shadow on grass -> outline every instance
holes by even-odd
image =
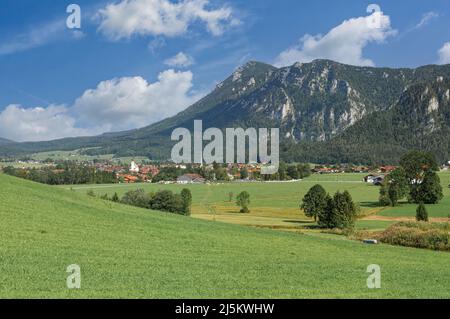
[[[314,223],[313,221],[303,220],[283,220],[283,222],[291,223],[300,224],[310,224]]]

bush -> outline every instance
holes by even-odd
[[[111,199],[113,202],[119,202],[119,198],[117,192],[116,194],[116,191]]]
[[[241,207],[240,213],[248,213],[251,211],[248,209],[248,205],[250,204],[250,195],[248,192],[244,191],[243,190],[236,198],[236,204]]]
[[[416,211],[416,220],[419,221],[423,221],[428,222],[428,213],[426,209],[424,204],[422,202],[418,207]]]
[[[398,223],[391,226],[377,236],[380,241],[387,244],[404,246],[418,248],[423,248],[446,251],[450,251],[450,246],[449,223],[439,223],[409,222],[407,223]]]
[[[150,208],[151,197],[142,189],[136,189],[138,190],[133,190],[129,191],[122,197],[121,202],[125,204],[143,208]]]
[[[174,213],[183,213],[184,209],[183,208],[183,200],[179,194],[175,194],[171,191],[167,190],[162,190],[154,194],[150,201],[150,208],[156,210],[164,211]]]

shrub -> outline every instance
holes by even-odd
[[[426,209],[424,204],[422,203],[420,203],[416,211],[416,220],[419,221],[423,221],[428,222],[428,213]]]
[[[249,203],[250,205],[250,195],[248,192],[244,191],[243,190],[236,198],[236,204],[241,207],[240,213],[249,213],[250,211],[248,208]]]
[[[440,223],[408,222],[410,223],[398,223],[391,226],[377,236],[380,241],[387,244],[396,245],[419,248],[423,248],[446,251],[450,251],[450,245],[449,224]]]
[[[138,189],[136,190],[132,190],[125,193],[121,200],[121,202],[125,204],[143,208],[150,208],[150,204],[151,198],[143,189]]]
[[[175,213],[183,213],[183,201],[180,194],[175,194],[171,191],[167,190],[163,190],[155,193],[151,199],[151,203],[150,207],[151,209],[163,211]]]
[[[115,192],[111,199],[113,202],[119,202],[119,198],[117,193]]]

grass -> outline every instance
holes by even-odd
[[[443,189],[444,197],[439,204],[435,205],[426,205],[427,210],[430,217],[448,217],[450,214],[450,172],[441,172],[439,175]],[[379,215],[385,216],[400,217],[411,216],[415,216],[415,212],[417,208],[417,204],[410,204],[403,202],[397,207],[390,207],[382,211]]]
[[[84,149],[78,149],[80,150],[66,151],[55,151],[41,152],[30,155],[32,159],[38,161],[43,161],[47,159],[51,159],[54,161],[66,161],[68,160],[82,162],[82,161],[103,160],[112,160],[116,162],[129,163],[134,159],[138,163],[149,159],[145,157],[122,157],[114,158],[112,154],[98,155],[89,155],[83,154]]]
[[[246,227],[167,214],[112,203],[89,197],[83,192],[76,192],[34,183],[0,174],[0,268],[0,298],[84,298],[88,297],[107,298],[359,298],[450,298],[450,254],[446,253],[384,245],[366,245],[334,235],[303,235],[296,233]],[[79,291],[66,289],[66,267],[71,264],[81,265],[82,287]],[[382,267],[382,288],[373,290],[366,287],[367,265],[376,263]],[[212,193],[211,197],[223,202],[223,193]],[[285,207],[297,201],[285,196]],[[278,204],[270,204],[273,209]],[[267,191],[268,196],[274,191]]]
[[[364,216],[377,215],[388,218],[395,217],[415,217],[417,205],[403,204],[396,207],[382,207],[378,206],[379,187],[362,182],[364,174],[350,174],[314,175],[302,181],[295,182],[247,183],[228,183],[208,185],[203,184],[185,185],[135,184],[95,185],[62,186],[66,188],[71,188],[78,192],[85,193],[91,189],[98,195],[108,194],[112,196],[116,191],[120,197],[127,191],[138,188],[142,188],[149,192],[156,191],[160,189],[168,189],[177,192],[186,187],[192,191],[193,197],[193,217],[209,220],[214,220],[242,225],[291,230],[297,230],[303,226],[310,224],[311,220],[305,217],[299,207],[301,199],[312,186],[319,183],[331,194],[337,191],[349,190],[354,200],[359,205]],[[427,207],[430,217],[446,217],[450,212],[450,190],[447,186],[450,182],[450,173],[440,173],[441,179],[444,187],[445,197],[438,205],[428,205]],[[245,190],[251,194],[250,214],[239,214],[234,198],[240,192]],[[380,229],[380,225],[389,226],[390,223],[372,220],[359,221],[367,229]],[[209,206],[215,207],[216,216],[209,214]],[[229,201],[229,192],[234,194],[233,200]]]

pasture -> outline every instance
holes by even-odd
[[[114,203],[87,196],[84,189],[73,191],[35,183],[0,174],[0,268],[0,298],[256,298],[450,298],[450,254],[441,252],[383,245],[367,245],[338,236],[326,234],[304,234],[240,226],[157,212]],[[265,189],[264,184],[227,185],[209,193],[205,185],[192,185],[195,196],[206,201],[223,204],[223,210],[234,212],[231,204],[225,204],[226,191],[247,188],[252,191],[256,201],[260,198],[262,202],[260,213],[264,215],[279,211],[293,214],[303,188],[301,183],[288,183]],[[367,266],[374,263],[380,265],[382,273],[382,289],[367,289]],[[66,267],[74,263],[81,267],[81,289],[70,290],[66,286]],[[355,183],[345,184],[329,184],[328,190],[354,185],[354,196],[368,202],[376,192]],[[124,192],[134,185],[111,190]],[[281,200],[272,201],[287,191]],[[148,185],[148,190],[159,185]],[[264,212],[264,207],[270,208],[270,212]],[[277,204],[285,203],[278,210]],[[99,188],[103,193],[108,188]]]
[[[299,207],[302,198],[313,184],[320,184],[331,194],[340,191],[348,190],[361,210],[361,214],[370,218],[358,222],[356,227],[367,229],[379,229],[380,219],[385,221],[384,225],[389,227],[389,219],[404,217],[414,217],[417,205],[413,204],[402,203],[396,207],[382,207],[378,206],[379,187],[362,182],[364,174],[353,173],[351,174],[313,175],[301,181],[291,182],[237,182],[213,184],[191,184],[187,185],[167,184],[132,184],[63,186],[65,188],[84,193],[92,189],[98,195],[107,194],[111,196],[116,192],[120,197],[129,190],[141,188],[149,192],[154,192],[161,189],[167,189],[176,192],[180,192],[182,188],[189,188],[193,195],[193,217],[209,220],[213,220],[249,226],[294,230],[311,225],[312,221],[304,216]],[[450,211],[450,190],[447,186],[450,182],[450,172],[440,173],[441,180],[444,190],[444,198],[438,205],[428,205],[427,208],[431,218],[446,218]],[[242,191],[247,191],[251,194],[250,214],[239,214],[239,209],[235,203],[235,196]],[[376,214],[377,220],[369,219]],[[230,202],[230,193],[234,195]]]

